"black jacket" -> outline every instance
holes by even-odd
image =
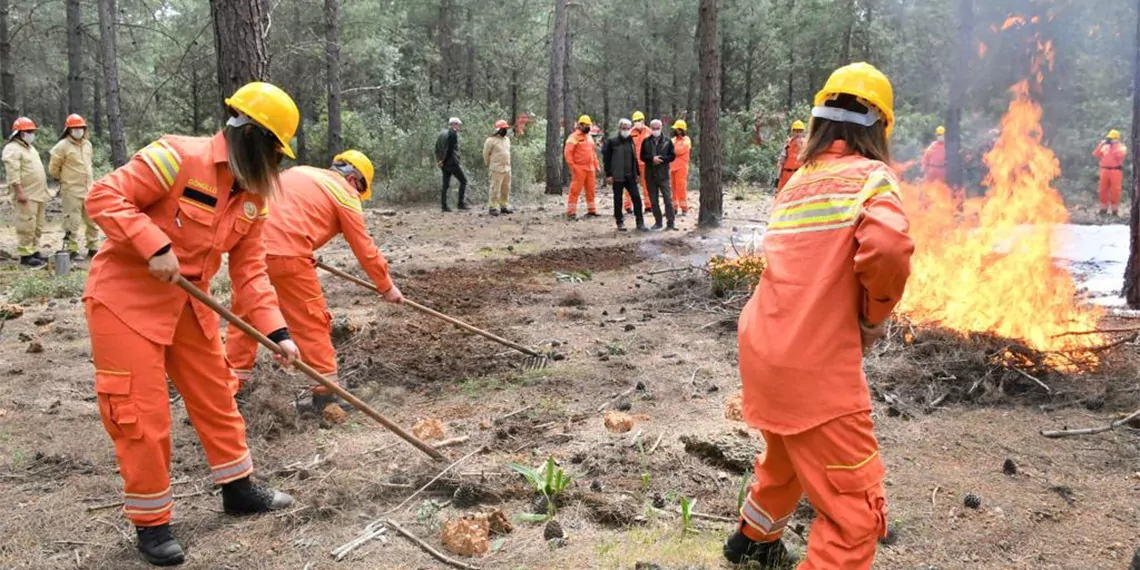
[[[674,146],[669,138],[663,134],[658,137],[649,136],[642,143],[640,157],[645,166],[645,176],[647,181],[662,180],[669,180],[670,163],[675,160]],[[654,164],[653,157],[659,157],[663,160],[661,164]]]
[[[444,167],[449,167],[454,168],[460,166],[460,153],[457,133],[449,127],[441,132],[437,139],[435,151],[437,161],[442,162]]]
[[[639,176],[635,145],[632,137],[623,138],[619,135],[606,140],[602,150],[604,170],[606,177],[611,177],[618,182],[631,181],[637,183]]]

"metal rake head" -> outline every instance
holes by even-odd
[[[553,361],[564,360],[564,356],[552,350],[543,353],[533,352],[523,361],[522,369],[528,371],[545,369]]]

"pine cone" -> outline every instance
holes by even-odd
[[[1018,468],[1015,462],[1011,459],[1006,459],[1003,465],[1003,473],[1010,476],[1016,475],[1018,472]]]
[[[468,508],[478,504],[480,497],[479,490],[474,486],[465,484],[461,484],[456,489],[453,495],[453,504],[459,508]]]
[[[655,493],[652,498],[652,504],[655,508],[660,509],[664,509],[666,506],[666,502],[664,497],[659,493]]]
[[[550,500],[546,495],[538,494],[532,500],[532,512],[536,514],[547,514],[550,509]]]
[[[982,499],[977,495],[972,493],[968,493],[964,498],[964,505],[969,508],[974,509],[980,508],[982,503]]]
[[[550,520],[546,525],[544,531],[544,539],[548,541],[556,539],[560,539],[565,537],[565,534],[561,525],[557,520]]]

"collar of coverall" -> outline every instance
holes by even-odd
[[[224,135],[224,131],[220,131],[211,138],[211,156],[215,164],[216,163],[228,163],[228,149],[226,140]]]
[[[826,119],[832,121],[850,123],[866,127],[872,126],[880,119],[880,115],[877,110],[873,108],[869,109],[867,113],[860,113],[836,107],[818,106],[814,106],[811,113],[813,117]]]

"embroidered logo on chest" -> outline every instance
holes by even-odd
[[[244,213],[246,217],[252,220],[257,214],[257,208],[255,204],[250,201],[246,201],[243,206]]]

